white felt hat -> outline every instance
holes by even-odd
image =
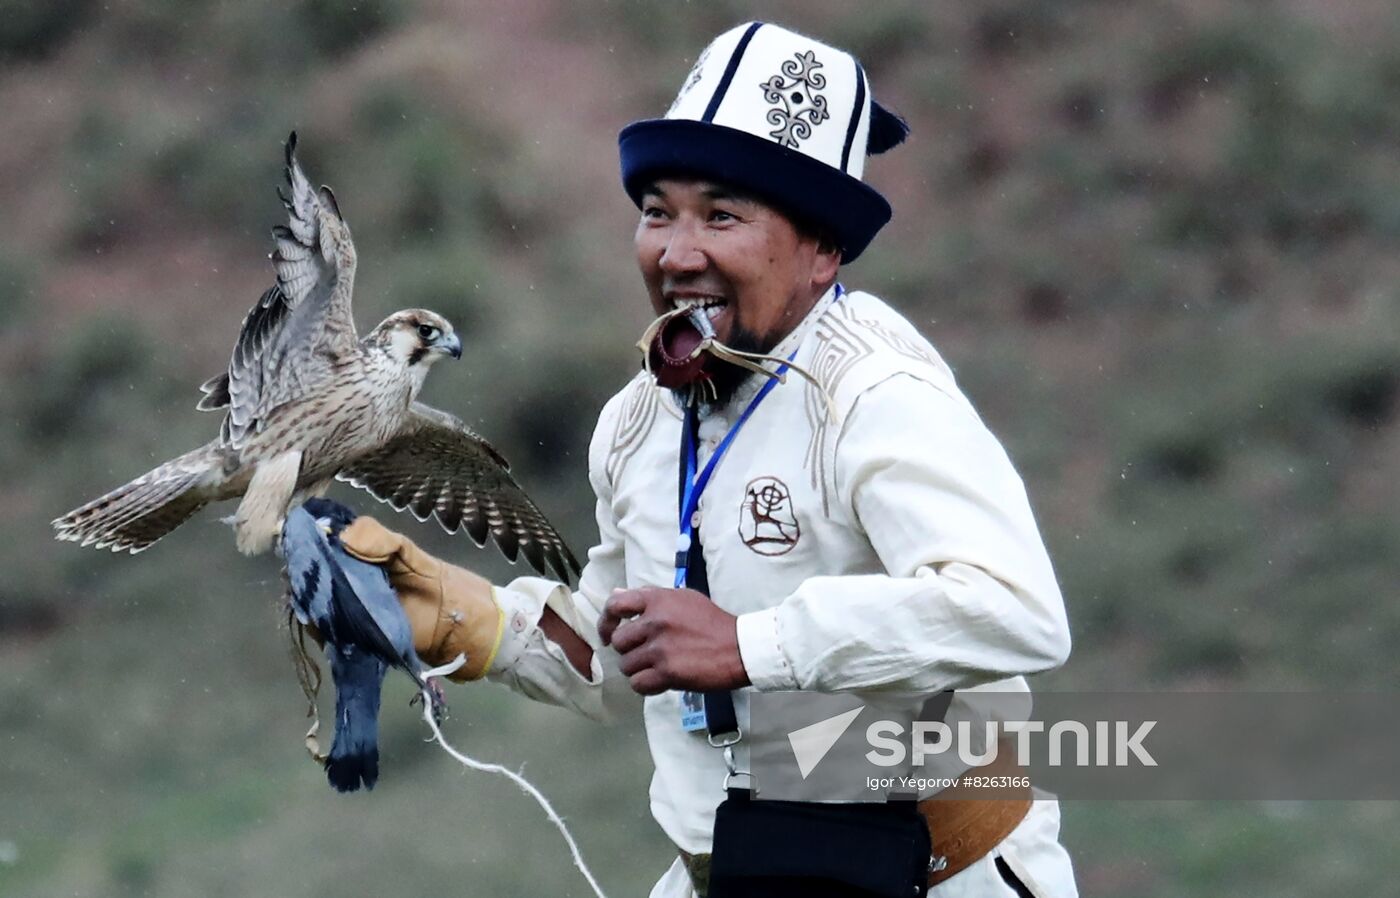
[[[824,228],[840,243],[844,262],[856,259],[892,215],[888,202],[862,180],[866,154],[882,152],[900,143],[908,133],[904,121],[872,100],[862,66],[852,55],[776,25],[753,21],[720,35],[701,54],[664,118],[631,123],[618,136],[625,190],[639,206],[647,184],[664,175],[687,175],[710,178],[750,191],[797,218]]]

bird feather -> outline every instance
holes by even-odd
[[[476,544],[484,546],[489,535],[509,560],[515,561],[523,548],[527,560],[542,573],[550,568],[567,583],[581,568],[557,531],[510,474],[507,463],[493,447],[454,416],[415,401],[404,426],[385,445],[348,463],[337,477],[363,489],[400,511],[406,508],[423,519],[433,515],[449,533],[464,527]]]

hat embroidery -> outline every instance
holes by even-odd
[[[666,114],[667,118],[671,116],[679,106],[684,97],[696,86],[701,79],[704,67],[710,53],[710,48],[706,47],[699,56],[693,66],[684,84]]]
[[[767,123],[777,126],[770,134],[780,145],[796,149],[800,141],[810,137],[812,127],[830,118],[825,97],[817,92],[826,86],[825,76],[815,70],[824,67],[815,57],[814,52],[809,50],[794,54],[794,59],[783,62],[780,75],[775,75],[758,86],[764,91],[764,100],[774,105],[766,115]]]

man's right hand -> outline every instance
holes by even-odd
[[[492,584],[475,573],[440,560],[426,552],[402,534],[388,529],[371,517],[359,516],[340,533],[340,542],[353,557],[384,567],[408,618],[413,634],[415,651],[430,667],[446,664],[464,652],[468,661],[448,678],[460,682],[479,679],[488,671],[504,634],[505,616],[495,599]]]

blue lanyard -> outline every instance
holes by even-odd
[[[778,384],[778,378],[786,373],[798,350],[794,348],[786,360],[751,401],[717,447],[702,472],[696,477],[698,460],[695,405],[691,405],[687,410],[684,418],[682,438],[686,449],[684,490],[680,503],[679,533],[675,561],[676,572],[674,584],[677,589],[686,584],[693,528],[693,518],[701,496],[718,462],[727,450],[743,425],[752,415],[760,403]],[[839,301],[845,293],[844,286],[837,282],[835,286],[835,300]]]
[[[688,570],[689,552],[692,540],[693,520],[700,499],[718,462],[732,443],[737,434],[762,401],[778,385],[778,378],[786,373],[798,350],[794,349],[787,361],[776,370],[776,376],[768,380],[730,428],[701,472],[696,476],[698,461],[697,439],[695,434],[696,418],[693,404],[684,417],[683,439],[687,448],[684,492],[680,506],[679,535],[677,542],[675,588],[685,586]]]

